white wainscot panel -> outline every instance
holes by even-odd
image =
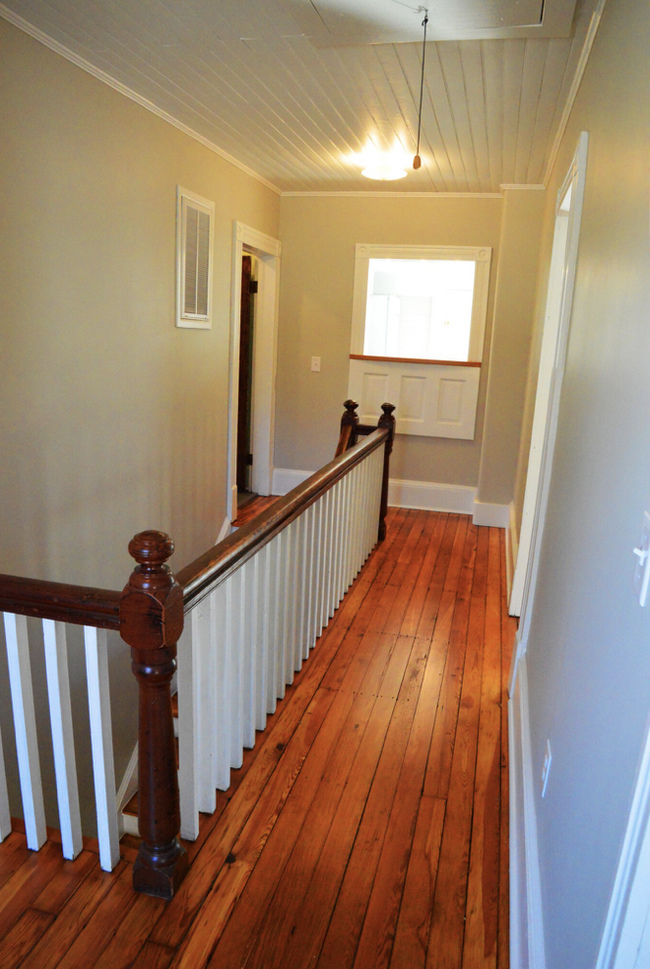
[[[470,440],[474,438],[480,373],[480,367],[350,359],[349,396],[359,402],[359,415],[362,423],[375,424],[381,411],[380,406],[385,400],[396,405],[396,433]]]

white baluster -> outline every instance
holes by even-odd
[[[111,871],[118,863],[120,858],[113,748],[106,630],[93,627],[84,627],[84,637],[92,760],[100,863],[102,870]]]
[[[59,817],[63,854],[66,859],[74,859],[83,848],[72,720],[65,623],[44,619],[43,624],[46,671]]]
[[[240,617],[241,613],[240,593],[241,573],[237,570],[226,581],[226,623],[228,652],[230,660],[230,689],[231,693],[230,712],[230,766],[236,769],[242,766],[243,760],[243,701],[241,631]]]
[[[2,745],[2,739],[0,734],[0,843],[10,834],[12,829],[6,775],[4,755]]]
[[[267,561],[268,573],[268,614],[267,623],[268,635],[267,658],[267,712],[270,716],[275,712],[277,704],[277,666],[279,598],[278,594],[279,582],[278,576],[279,564],[279,547],[282,537],[278,535],[268,544],[268,557]]]
[[[285,662],[284,658],[286,641],[285,630],[286,596],[286,582],[287,538],[286,529],[278,533],[276,551],[276,583],[275,587],[276,609],[275,640],[275,663],[274,670],[277,699],[282,699],[285,692],[285,681],[284,676]]]
[[[211,621],[213,649],[216,655],[216,663],[213,671],[216,678],[213,682],[214,694],[213,702],[216,710],[215,725],[215,744],[216,756],[215,787],[221,790],[227,790],[230,785],[232,707],[233,702],[230,643],[228,638],[227,605],[228,596],[225,582],[218,585],[211,594]]]
[[[199,708],[199,687],[196,654],[195,627],[196,606],[185,618],[184,627],[177,645],[177,680],[179,765],[178,776],[181,825],[180,829],[181,837],[194,840],[198,837],[199,807],[199,759],[198,754],[199,732],[198,724]]]
[[[242,672],[242,746],[251,750],[255,742],[255,703],[256,665],[256,640],[255,633],[257,626],[257,601],[253,562],[249,560],[239,569],[240,581],[240,641]]]
[[[299,617],[301,605],[302,589],[301,577],[302,563],[303,515],[300,515],[291,525],[292,560],[290,570],[290,583],[288,590],[290,613],[287,665],[287,683],[293,682],[294,673],[300,670],[302,657],[299,639],[300,623]]]
[[[338,556],[338,530],[340,522],[340,481],[331,490],[332,496],[332,501],[329,534],[330,556],[330,571],[329,598],[326,622],[333,616],[337,602],[337,592],[336,583]]]
[[[302,659],[308,659],[310,647],[310,619],[311,601],[313,592],[311,584],[312,550],[314,511],[313,504],[306,509],[304,516],[303,537],[301,556],[302,560],[301,578],[302,588],[302,599],[300,609],[300,625],[299,640]]]
[[[255,717],[257,730],[264,730],[266,723],[268,696],[269,617],[270,613],[269,604],[269,560],[270,542],[262,547],[254,558],[254,581],[257,592],[257,605],[256,624],[253,633],[257,646]]]
[[[312,566],[312,594],[311,617],[310,644],[313,648],[320,633],[320,622],[322,611],[323,588],[322,525],[324,506],[324,498],[320,497],[314,506],[313,547]]]
[[[327,624],[329,617],[329,611],[331,580],[332,554],[332,523],[333,497],[332,488],[326,492],[324,499],[324,515],[322,536],[323,550],[323,599],[320,625],[322,630]]]
[[[283,696],[286,687],[291,681],[293,677],[292,631],[293,611],[293,565],[295,557],[294,541],[295,535],[295,522],[283,530],[284,542],[284,552],[282,578],[282,598],[284,602],[283,615],[283,648],[282,652],[283,680]]]
[[[46,841],[46,827],[36,729],[26,617],[5,613],[4,617],[11,693],[12,701],[20,782],[27,841],[27,847],[37,851]]]

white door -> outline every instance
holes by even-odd
[[[518,637],[517,658],[525,652],[549,490],[561,391],[569,329],[578,251],[579,234],[586,173],[588,135],[582,132],[572,164],[558,195],[554,238],[549,279],[546,310],[528,468],[517,559],[513,579],[509,608],[511,615],[521,615]]]

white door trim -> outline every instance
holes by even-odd
[[[526,649],[536,582],[551,476],[563,377],[570,325],[577,262],[580,227],[586,177],[588,134],[582,132],[568,173],[558,194],[555,231],[535,408],[518,552],[509,606],[510,614],[521,616],[515,661]],[[571,191],[568,218],[562,205]]]
[[[648,728],[632,801],[626,830],[611,895],[595,969],[639,969],[648,962],[641,963],[638,958],[650,909],[650,735]]]
[[[258,259],[258,292],[256,302],[253,359],[252,448],[254,459],[252,474],[252,487],[258,494],[267,495],[272,493],[274,430],[280,264],[281,260],[281,242],[243,223],[235,221],[233,227],[233,250],[231,316],[231,335],[229,381],[228,462],[229,499],[228,504],[230,519],[235,519],[237,512],[236,457],[237,437],[239,354],[242,255],[246,251],[253,253]]]

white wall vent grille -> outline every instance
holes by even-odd
[[[176,325],[180,327],[211,328],[213,224],[215,204],[179,186],[177,194],[177,312]]]

